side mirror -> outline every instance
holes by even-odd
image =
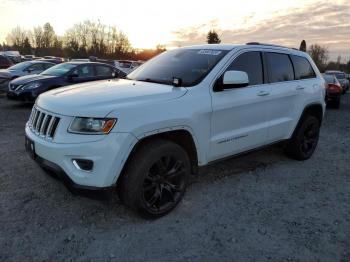
[[[224,77],[219,78],[216,83],[214,89],[214,91],[222,91],[226,89],[238,88],[245,87],[249,85],[249,78],[246,72],[240,71],[226,71],[223,76]]]
[[[32,68],[28,68],[23,71],[25,71],[29,73],[30,73],[35,70]]]

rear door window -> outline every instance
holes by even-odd
[[[295,73],[295,79],[298,80],[314,78],[316,77],[316,75],[311,65],[307,59],[303,57],[292,55],[291,57],[293,62]]]
[[[96,75],[100,77],[112,77],[114,73],[111,67],[102,65],[97,65],[95,66],[96,70]]]
[[[268,69],[269,82],[272,83],[278,82],[289,81],[294,80],[294,73],[292,64],[290,59],[288,55],[287,54],[275,53],[265,53],[266,60]]]
[[[248,75],[249,81],[249,85],[256,85],[263,84],[264,80],[263,77],[263,73],[261,56],[260,52],[247,52],[238,56],[232,63],[228,68],[226,71],[234,70],[235,71],[242,71],[247,73]]]
[[[81,65],[76,68],[72,73],[78,75],[79,78],[85,78],[94,77],[94,71],[92,65],[88,64],[90,65]]]

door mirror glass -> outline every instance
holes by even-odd
[[[249,85],[249,80],[248,75],[246,72],[240,71],[226,71],[223,78],[223,89],[234,88],[245,87]]]

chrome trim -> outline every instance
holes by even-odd
[[[80,168],[80,167],[76,161],[77,160],[73,159],[72,162],[75,167],[76,168],[81,171],[88,173],[90,173],[94,170],[93,169],[89,170],[85,170]]]

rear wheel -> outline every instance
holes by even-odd
[[[164,140],[156,140],[145,143],[137,150],[128,163],[125,171],[118,186],[119,194],[124,204],[144,215],[155,218],[166,214],[176,207],[184,195],[190,172],[190,160],[185,150],[178,145],[170,141]]]
[[[336,109],[339,109],[340,107],[340,102],[341,98],[340,97],[336,99],[332,102],[332,106]]]
[[[311,157],[318,143],[320,126],[320,122],[315,116],[308,115],[303,118],[301,123],[298,126],[294,133],[292,138],[288,142],[285,151],[287,155],[291,158],[298,160],[305,160]]]

